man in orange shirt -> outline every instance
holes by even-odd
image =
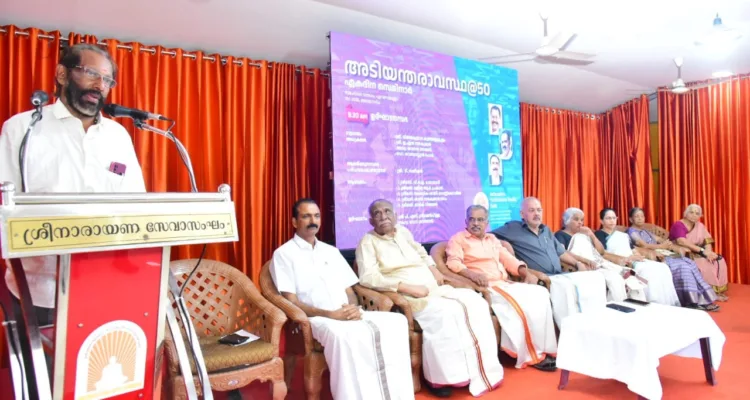
[[[447,258],[447,267],[454,272],[467,278],[482,287],[489,287],[492,299],[492,308],[500,323],[501,329],[501,349],[517,359],[516,368],[524,368],[527,364],[544,371],[552,371],[556,369],[554,356],[557,350],[552,310],[549,293],[544,287],[537,285],[538,279],[523,263],[508,252],[494,235],[486,233],[488,222],[488,210],[480,205],[471,205],[466,212],[466,230],[455,234],[450,240],[446,248]],[[524,283],[509,281],[511,275],[520,277]]]

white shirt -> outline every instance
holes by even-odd
[[[131,137],[125,128],[117,122],[99,115],[98,121],[85,132],[81,120],[73,116],[59,99],[56,103],[42,108],[42,118],[35,126],[27,142],[27,192],[49,193],[120,192],[146,192],[142,171],[135,153]],[[21,192],[21,176],[19,164],[19,150],[21,142],[31,120],[32,110],[13,116],[4,123],[0,135],[0,182],[14,182],[17,191]],[[26,258],[22,260],[34,305],[39,307],[54,308],[56,288],[56,256]],[[18,298],[17,283],[9,267],[5,277],[9,289]],[[125,172],[122,176],[109,171],[113,162],[125,164]]]
[[[349,301],[345,290],[359,282],[357,277],[338,249],[316,239],[314,247],[302,238],[295,234],[293,238],[285,243],[274,252],[272,263],[270,270],[272,278],[279,292],[285,292],[295,294],[302,303],[322,310],[333,311],[339,309]]]

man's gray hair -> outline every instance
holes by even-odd
[[[369,215],[372,217],[374,207],[379,203],[385,203],[389,205],[390,205],[391,209],[393,208],[393,204],[390,200],[379,198],[381,199],[377,199],[370,203],[368,210]]]
[[[483,205],[473,204],[475,205],[470,205],[466,210],[466,219],[470,218],[472,211],[476,210],[480,210],[484,211],[487,216],[489,214],[487,208],[486,209]]]
[[[581,209],[573,207],[566,209],[563,214],[562,219],[563,226],[567,226],[568,223],[570,223],[574,216],[579,214],[583,217],[584,213]]]
[[[685,217],[688,213],[690,211],[693,209],[694,209],[698,212],[699,216],[702,216],[703,215],[703,211],[701,206],[697,204],[691,204],[687,206],[683,214],[683,217]]]

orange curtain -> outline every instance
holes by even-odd
[[[600,224],[598,214],[603,207],[612,207],[617,211],[620,224],[627,224],[627,212],[631,207],[639,206],[648,212],[653,209],[653,202],[649,131],[648,100],[645,95],[600,115],[589,114],[528,104],[521,104],[521,116],[524,180],[524,195],[537,197],[541,200],[545,211],[544,221],[553,231],[561,228],[563,211],[570,206],[584,209],[586,226],[597,230]]]
[[[584,211],[587,226],[593,227],[598,226],[598,213],[604,204],[604,194],[602,188],[599,123],[597,115],[557,109],[521,103],[521,122],[524,186],[524,195],[539,197],[544,209],[544,223],[554,231],[560,229],[562,224],[562,214],[567,207],[578,207]]]
[[[750,82],[746,75],[727,82],[679,95],[668,92],[660,92],[658,97],[660,182],[659,199],[659,224],[668,227],[682,216],[683,211],[688,204],[696,203],[702,206],[704,214],[704,223],[716,241],[717,250],[727,259],[729,270],[729,282],[750,284],[750,204],[748,197],[748,186],[750,179]]]
[[[653,182],[650,143],[649,107],[648,99],[645,95],[616,107],[603,114],[600,120],[601,150],[604,181],[604,197],[606,206],[616,209],[619,224],[628,226],[628,211],[635,206],[643,208],[646,215],[653,219],[654,213]]]

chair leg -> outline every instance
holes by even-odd
[[[271,390],[272,394],[272,400],[283,400],[286,398],[288,387],[284,380],[281,380],[272,382],[272,386]]]
[[[290,354],[283,357],[284,369],[284,377],[286,384],[287,388],[291,388],[294,376],[296,369],[297,355]]]

